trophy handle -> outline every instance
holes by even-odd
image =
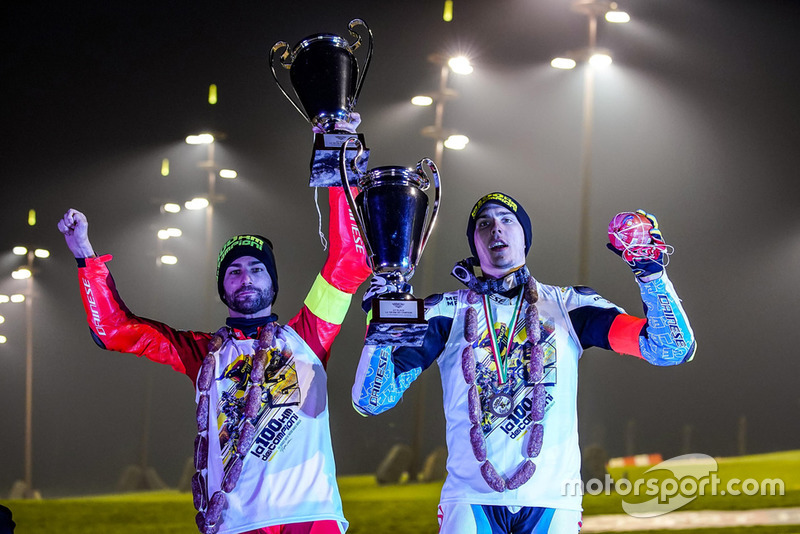
[[[352,53],[361,46],[362,38],[354,29],[358,26],[362,26],[366,29],[368,36],[368,48],[363,70],[359,77],[356,90],[353,101],[353,106],[357,101],[363,85],[364,80],[370,64],[373,50],[373,34],[367,24],[361,19],[356,18],[350,21],[348,28],[351,35],[357,38],[356,42],[349,46],[350,53]]]
[[[351,164],[351,169],[356,176],[360,177],[361,174],[357,167],[357,163],[364,152],[364,148],[362,144],[356,136],[350,136],[343,143],[339,152],[340,174],[344,191],[353,217],[360,233],[366,249],[370,265],[372,264],[372,259],[373,253],[372,248],[366,236],[365,225],[357,208],[348,180],[347,176],[346,153],[347,147],[352,140],[358,145],[358,151]]]
[[[423,175],[428,180],[422,167],[423,163],[428,166],[432,174],[434,181],[435,192],[433,210],[425,231],[424,236],[420,242],[417,258],[420,258],[437,219],[439,209],[441,194],[441,189],[439,173],[436,164],[429,158],[424,158],[417,163],[417,172]]]
[[[279,56],[281,64],[285,69],[289,69],[291,66],[293,58],[291,58],[290,45],[284,41],[279,41],[273,45],[269,55],[269,61],[272,74],[275,81],[283,95],[287,98],[294,107],[309,123],[311,120],[285,89],[278,78],[275,68],[275,54],[282,48],[284,48],[283,53]]]

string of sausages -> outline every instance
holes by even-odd
[[[478,339],[478,313],[474,307],[467,307],[464,334],[466,341],[470,343],[462,352],[462,372],[468,387],[468,409],[471,426],[470,431],[470,440],[475,459],[482,464],[480,468],[482,476],[491,489],[498,492],[517,489],[529,481],[535,472],[536,466],[533,461],[540,453],[543,440],[543,420],[545,411],[546,395],[545,387],[541,382],[544,376],[544,350],[541,343],[541,330],[538,309],[536,305],[539,297],[536,281],[533,277],[529,277],[523,290],[523,297],[528,305],[525,312],[525,320],[528,343],[532,345],[531,356],[528,369],[530,382],[534,384],[530,394],[532,403],[531,418],[534,423],[528,434],[523,450],[526,459],[507,480],[499,474],[487,456],[487,447],[481,424],[482,410],[481,402],[476,383],[476,361],[472,344]],[[466,297],[469,304],[476,304],[481,297],[471,289]],[[493,324],[486,328],[494,328]]]
[[[197,418],[198,434],[195,440],[194,464],[197,471],[192,479],[192,488],[194,505],[197,510],[196,523],[200,532],[204,534],[215,534],[219,529],[219,520],[227,501],[226,494],[233,491],[241,475],[244,458],[254,442],[256,430],[253,422],[261,407],[261,400],[265,379],[282,366],[291,356],[291,350],[286,346],[282,353],[275,348],[276,323],[270,322],[261,328],[256,345],[256,351],[252,358],[252,364],[243,407],[237,408],[236,421],[239,425],[235,453],[223,477],[220,489],[209,498],[207,486],[209,435],[209,419],[211,415],[209,393],[215,377],[217,356],[229,334],[226,328],[221,329],[212,337],[197,380],[197,388],[200,394],[197,406]]]

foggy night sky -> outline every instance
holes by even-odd
[[[362,17],[375,33],[374,55],[357,108],[371,153],[370,166],[411,165],[434,152],[434,141],[418,133],[434,121],[433,108],[414,108],[409,98],[436,90],[440,69],[425,59],[432,53],[468,52],[476,69],[472,76],[449,76],[460,97],[447,104],[443,124],[471,137],[466,151],[447,151],[440,163],[444,193],[439,221],[413,281],[417,296],[459,288],[449,269],[469,253],[464,234],[468,210],[479,196],[498,189],[519,199],[533,219],[533,245],[527,264],[540,282],[563,286],[577,283],[583,70],[556,71],[549,59],[586,45],[586,17],[570,11],[568,0],[456,0],[454,22],[441,22],[442,1],[358,1],[113,3],[19,2],[2,8],[2,203],[0,243],[0,293],[19,293],[25,286],[8,275],[21,261],[9,252],[16,243],[49,248],[52,256],[36,263],[34,313],[34,485],[48,496],[112,491],[125,465],[140,462],[144,408],[152,391],[147,460],[172,487],[177,483],[195,437],[194,396],[190,380],[166,367],[97,348],[90,338],[79,297],[75,264],[55,224],[69,206],[86,212],[95,252],[115,255],[110,265],[123,299],[134,312],[185,329],[213,331],[223,324],[227,311],[217,297],[208,257],[203,213],[184,211],[171,218],[158,211],[164,200],[183,202],[206,191],[205,148],[185,145],[184,136],[206,130],[226,133],[215,149],[218,164],[238,170],[239,179],[215,182],[225,201],[215,206],[213,257],[228,236],[243,232],[263,233],[274,242],[281,287],[275,310],[284,323],[297,312],[325,258],[318,236],[313,190],[307,187],[311,129],[279,92],[268,69],[268,51],[280,39],[293,45],[312,33],[329,32],[347,37],[347,22]],[[800,129],[796,71],[800,64],[799,5],[787,2],[624,0],[619,5],[633,17],[628,25],[599,24],[598,44],[613,51],[614,65],[596,75],[592,171],[590,285],[635,316],[643,312],[630,269],[605,249],[607,221],[618,212],[643,208],[658,216],[666,241],[677,249],[668,270],[693,325],[699,348],[692,364],[658,369],[636,359],[594,349],[583,354],[579,392],[581,445],[602,444],[612,457],[625,454],[625,428],[635,420],[635,453],[681,454],[683,425],[692,425],[691,453],[736,455],[738,418],[747,417],[747,451],[760,452],[800,448],[798,327],[800,232],[798,189]],[[435,365],[395,410],[367,420],[352,411],[349,396],[364,331],[359,292],[334,348],[329,370],[329,397],[334,447],[340,474],[372,472],[394,443],[410,443],[414,400],[425,385],[425,453],[445,443],[439,379]],[[8,343],[0,346],[0,496],[23,474],[25,306],[0,304]],[[183,238],[159,245],[155,231],[168,225],[183,228]],[[177,266],[156,266],[160,246],[181,258]],[[205,100],[209,84],[218,85],[219,103],[212,108]],[[37,209],[38,226],[25,226],[29,208]],[[171,175],[159,175],[164,157],[170,158]]]

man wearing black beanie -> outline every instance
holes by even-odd
[[[81,292],[92,336],[101,348],[144,356],[189,376],[195,387],[197,406],[197,434],[194,459],[197,472],[192,481],[197,528],[204,533],[314,532],[320,534],[339,534],[347,528],[337,487],[328,416],[326,368],[332,343],[339,332],[353,294],[370,273],[363,244],[351,217],[343,188],[329,188],[330,220],[328,258],[297,315],[282,326],[271,309],[278,292],[278,275],[271,241],[257,234],[234,236],[223,245],[217,261],[217,289],[230,314],[224,327],[213,333],[176,330],[165,324],[133,315],[121,299],[106,265],[111,255],[97,257],[89,240],[87,219],[80,211],[69,209],[57,225],[78,263]]]
[[[218,256],[216,273],[218,293],[222,301],[228,308],[231,316],[245,316],[262,311],[274,303],[278,292],[278,278],[272,244],[267,238],[257,235],[239,235],[231,238],[223,246]],[[229,267],[234,266],[237,274],[242,272],[248,263],[242,257],[249,257],[251,261],[262,265],[268,277],[263,278],[268,283],[267,287],[253,291],[245,285],[237,284],[228,273]],[[226,288],[226,284],[232,286],[230,294]],[[256,293],[251,296],[250,292]]]
[[[535,280],[524,263],[533,240],[530,216],[516,199],[500,191],[481,196],[469,213],[466,236],[472,256],[455,264],[452,274],[467,288],[429,297],[424,301],[427,330],[421,346],[364,345],[352,392],[353,407],[363,415],[377,415],[395,406],[411,383],[436,360],[441,374],[448,454],[447,473],[438,509],[441,534],[514,533],[579,533],[581,524],[580,457],[577,429],[577,363],[584,349],[594,346],[637,357],[659,366],[680,364],[694,357],[695,343],[690,325],[664,268],[667,251],[654,217],[643,212],[629,215],[650,229],[644,244],[625,248],[639,287],[647,318],[634,318],[586,286],[560,287],[542,284]],[[389,281],[374,280],[365,298],[394,289]]]

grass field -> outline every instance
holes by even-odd
[[[150,533],[189,534],[197,532],[193,520],[194,512],[190,494],[174,492],[144,493],[36,501],[1,501],[13,511],[18,534],[146,534]],[[351,524],[349,534],[376,534],[432,533],[437,531],[436,511],[441,483],[378,486],[371,475],[340,478],[340,487],[345,513]],[[723,482],[733,478],[762,480],[768,478],[782,478],[787,493],[783,496],[706,496],[698,498],[681,510],[719,509],[732,510],[800,506],[800,450],[762,455],[719,459],[718,475]],[[620,495],[585,495],[584,506],[586,515],[616,513],[622,513]],[[685,530],[680,534],[721,532],[725,534],[780,534],[800,532],[798,527],[768,527]],[[632,482],[642,475],[646,468],[630,469],[627,475]],[[648,531],[648,534],[664,534],[669,531]],[[622,473],[612,472],[618,478]]]
[[[718,470],[716,474],[720,480],[720,488],[724,488],[729,481],[736,479],[740,481],[751,479],[759,482],[769,479],[779,479],[784,482],[785,495],[709,495],[699,496],[680,510],[735,510],[800,506],[800,451],[781,452],[748,456],[725,458],[717,458]],[[584,496],[585,514],[605,514],[622,512],[622,497],[615,494],[608,495]],[[649,467],[628,468],[627,478],[633,482],[642,477]],[[622,469],[613,469],[609,471],[614,479],[622,476]],[[647,498],[638,499],[631,497],[628,502],[640,502]]]

